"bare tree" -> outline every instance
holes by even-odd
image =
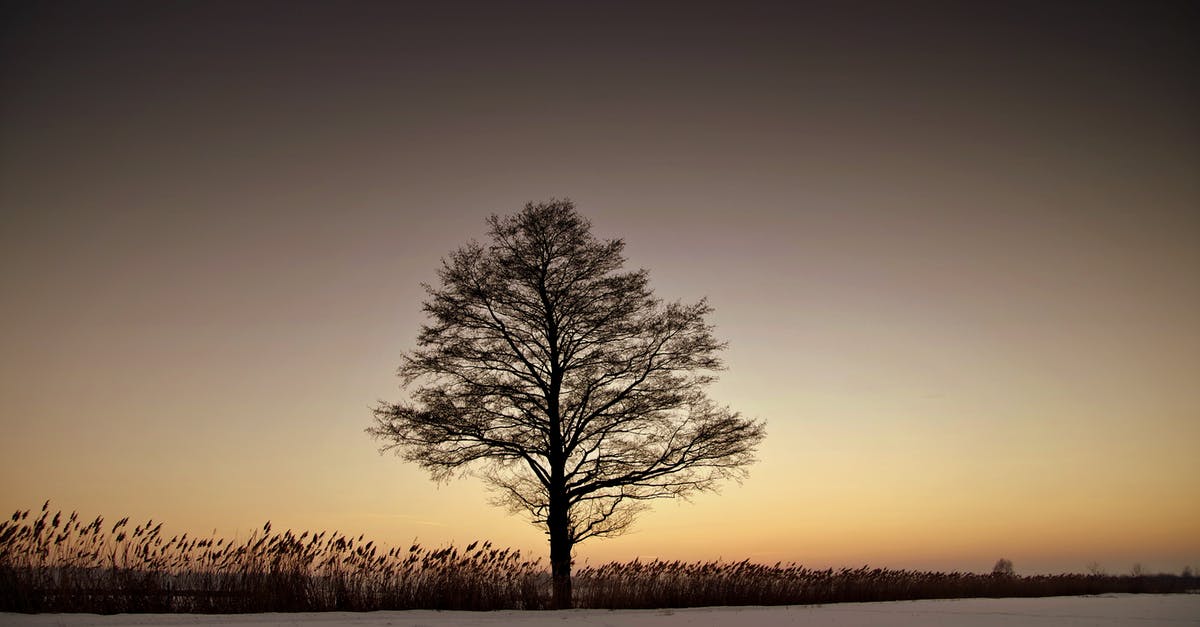
[[[615,535],[628,529],[636,512],[652,500],[715,489],[718,480],[742,477],[765,433],[763,426],[709,400],[703,391],[722,367],[718,354],[726,345],[716,339],[704,317],[713,310],[703,299],[696,304],[664,303],[652,295],[646,270],[623,271],[622,240],[598,240],[570,201],[529,204],[516,215],[489,218],[489,244],[470,242],[442,261],[438,286],[425,285],[428,322],[419,330],[418,348],[406,354],[399,371],[413,402],[380,403],[368,432],[404,459],[419,464],[440,481],[464,470],[480,476],[498,491],[497,503],[527,514],[549,534],[555,608],[571,607],[571,556],[574,545],[588,538]]]
[[[1014,576],[1014,570],[1012,561],[1006,558],[1000,558],[994,565],[992,575],[996,577],[1010,577]]]

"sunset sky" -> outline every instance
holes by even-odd
[[[485,217],[518,211],[525,202],[570,197],[600,236],[624,238],[629,265],[650,270],[651,285],[665,300],[709,298],[728,367],[709,395],[767,424],[768,436],[748,480],[687,502],[658,502],[626,536],[579,545],[578,562],[651,557],[986,571],[1003,556],[1021,573],[1082,571],[1093,561],[1112,573],[1200,568],[1200,18],[1196,2],[824,2],[711,4],[688,2],[7,2],[0,19],[0,508],[54,507],[167,522],[167,529],[244,537],[268,519],[278,528],[363,532],[385,543],[464,544],[479,538],[545,556],[545,535],[496,506],[471,477],[438,486],[416,467],[380,454],[365,431],[376,401],[405,398],[394,370],[416,341],[423,291],[445,254],[486,232]]]

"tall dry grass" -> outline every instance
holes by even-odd
[[[955,572],[927,572],[864,567],[816,570],[793,564],[764,565],[745,561],[735,563],[662,561],[614,563],[581,569],[575,576],[576,600],[581,607],[606,608],[638,608],[815,604],[949,598],[1008,597],[1035,597],[1130,592],[1168,593],[1193,591],[1200,587],[1198,578],[1161,575],[1139,577],[1066,574],[1049,576],[1002,576]]]
[[[523,559],[519,552],[476,542],[462,550],[452,547],[429,549],[415,545],[384,550],[375,543],[337,533],[273,532],[269,522],[244,541],[162,534],[162,523],[131,524],[127,517],[108,525],[101,517],[82,521],[76,513],[51,512],[48,501],[36,515],[20,510],[0,524],[0,612],[198,612],[202,613],[403,609],[542,609],[550,606],[550,578],[539,560]],[[576,606],[594,608],[650,608],[725,605],[774,605],[939,598],[1041,596],[1127,592],[1183,592],[1200,588],[1195,576],[1142,576],[1066,575],[1025,577],[862,568],[814,570],[791,564],[764,565],[749,562],[625,562],[578,568],[574,580]]]
[[[0,525],[0,611],[35,612],[247,612],[400,609],[534,609],[544,607],[545,576],[538,560],[523,559],[518,551],[494,548],[490,543],[473,543],[463,550],[452,547],[429,549],[416,545],[383,550],[373,542],[336,533],[272,532],[270,521],[243,542],[162,534],[162,522],[132,525],[126,517],[109,526],[99,517],[85,522],[75,513],[50,512],[48,502],[36,517],[20,510]]]

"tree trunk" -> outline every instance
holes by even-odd
[[[550,540],[550,555],[553,583],[553,609],[571,609],[573,605],[572,597],[571,564],[572,540],[570,536],[568,511],[563,499],[552,499],[548,520]]]

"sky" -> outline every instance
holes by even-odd
[[[436,484],[416,467],[384,455],[364,432],[376,402],[406,398],[395,371],[422,323],[420,283],[435,281],[440,259],[472,239],[486,238],[486,216],[517,212],[526,202],[570,197],[599,237],[624,239],[629,268],[646,268],[659,297],[689,302],[708,297],[727,366],[709,396],[767,424],[768,436],[747,479],[685,502],[658,502],[626,536],[578,545],[577,563],[657,557],[987,571],[1003,556],[1021,573],[1200,567],[1200,76],[1195,2],[919,2],[677,3],[115,2],[5,2],[0,22],[0,507],[53,506],[86,514],[166,520],[168,529],[244,537],[258,526],[365,533],[385,543],[464,544],[481,537],[540,556],[548,552],[542,531],[497,507],[475,478]]]

